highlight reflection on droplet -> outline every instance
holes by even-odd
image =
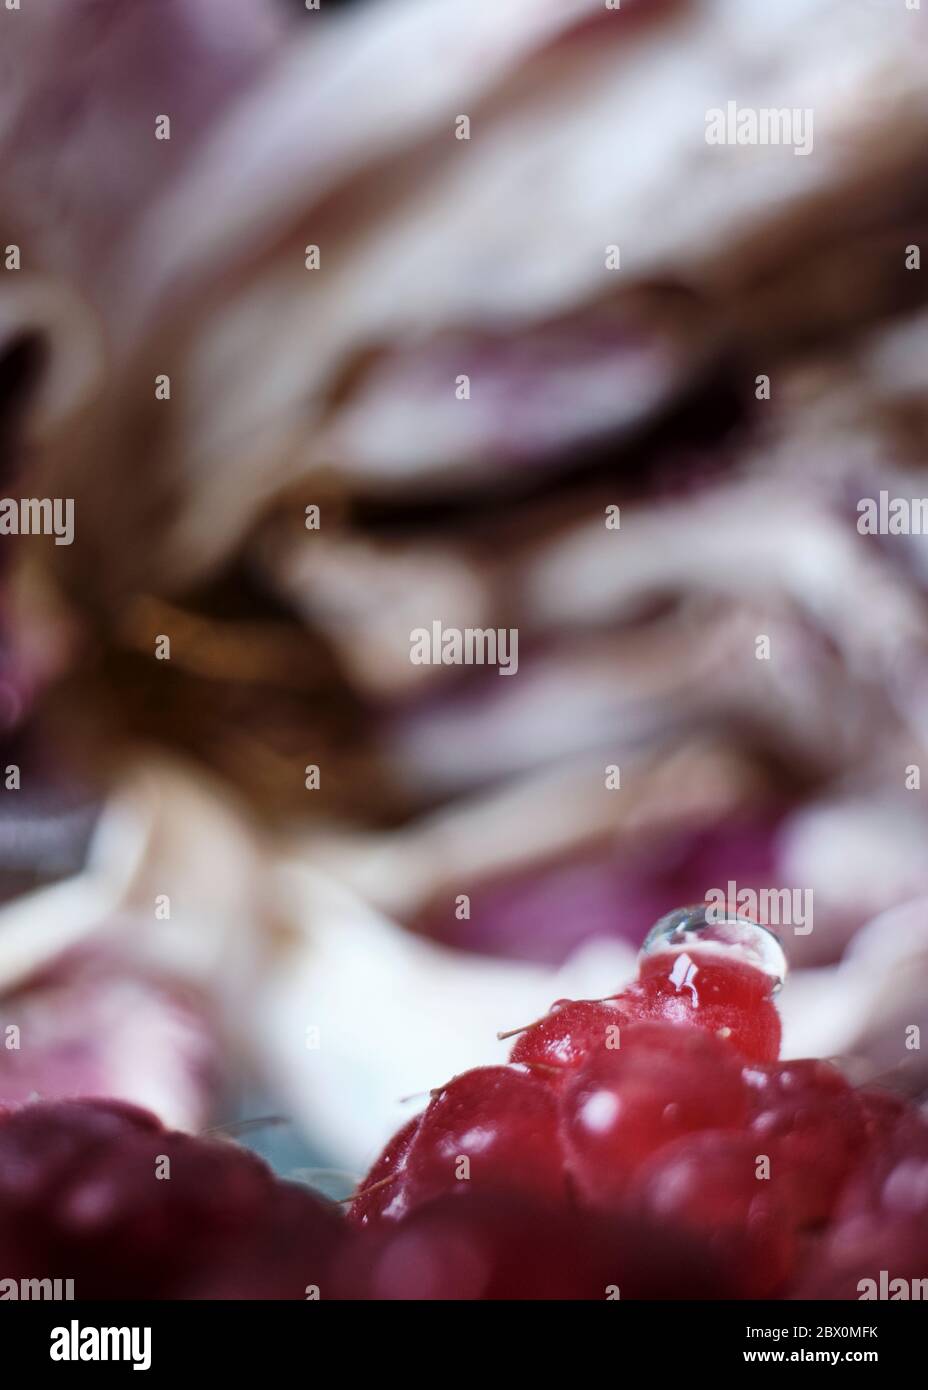
[[[664,953],[676,953],[698,944],[701,951],[710,950],[741,961],[762,971],[775,981],[774,990],[780,989],[788,969],[787,960],[778,936],[770,929],[734,911],[727,912],[701,904],[672,911],[659,920],[649,932],[643,944],[640,955],[646,957]]]

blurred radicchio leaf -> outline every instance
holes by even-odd
[[[81,179],[59,177],[50,139],[30,165],[15,140],[6,144],[11,213],[39,228],[44,204],[29,179],[48,166],[40,193],[63,197],[75,232],[66,257],[47,230],[42,266],[85,282],[107,325],[106,389],[41,452],[48,490],[76,495],[80,539],[47,560],[89,631],[77,684],[62,694],[68,713],[89,711],[113,741],[172,740],[239,781],[266,807],[306,805],[300,775],[310,726],[332,769],[314,812],[387,818],[508,776],[610,744],[674,738],[695,723],[728,721],[803,775],[826,777],[860,755],[863,728],[890,744],[925,728],[919,607],[907,579],[856,547],[840,511],[851,475],[830,467],[824,488],[798,478],[794,463],[815,427],[789,390],[794,355],[821,349],[823,381],[849,339],[922,295],[898,251],[926,225],[920,178],[928,113],[922,31],[836,0],[794,0],[787,17],[756,0],[626,5],[610,13],[596,0],[480,0],[469,7],[416,0],[351,9],[276,37],[283,13],[242,2],[232,10],[170,6],[159,41],[148,43],[152,11],[96,10],[101,47],[138,80],[105,79],[85,100],[117,145],[102,169],[76,146]],[[409,663],[408,635],[429,595],[458,623],[518,625],[527,646],[518,691]],[[800,101],[816,108],[815,159],[777,148],[708,152],[703,115],[735,84],[746,102]],[[197,82],[182,63],[164,79],[184,118],[167,143],[111,118],[161,81],[162,39],[194,26]],[[763,680],[750,651],[751,634],[771,631],[787,655],[780,679]],[[621,567],[613,565],[602,510],[618,495],[628,512]],[[149,652],[166,624],[183,636],[153,697]],[[751,403],[754,374],[776,367],[789,405]],[[52,62],[64,39],[42,6],[34,62]],[[27,67],[7,101],[9,131],[36,99]],[[111,257],[98,256],[97,215],[118,230]],[[305,504],[322,503],[324,530],[307,541]],[[75,10],[73,43],[89,42],[84,7]],[[170,406],[154,397],[159,375],[171,378]],[[465,114],[471,139],[454,138]]]
[[[842,295],[823,293],[818,226],[837,244],[904,227],[928,118],[923,34],[886,21],[876,6],[848,10],[836,0],[797,0],[788,15],[742,0],[604,11],[598,0],[471,4],[403,2],[347,12],[297,43],[214,126],[178,179],[146,211],[121,266],[125,363],[83,440],[72,440],[67,466],[87,491],[86,511],[100,523],[81,556],[99,584],[142,580],[139,548],[105,544],[116,499],[129,532],[149,534],[144,563],[148,581],[170,589],[214,568],[283,489],[327,471],[349,489],[456,488],[470,480],[513,477],[587,440],[625,434],[678,396],[728,346],[768,350],[800,341],[811,317],[820,333],[848,326]],[[745,103],[769,94],[816,108],[816,159],[773,148],[747,159],[708,159],[703,116],[737,75]],[[879,280],[851,310],[859,322],[893,302],[894,286]],[[151,383],[168,362],[172,369],[172,409],[159,409]],[[129,498],[120,482],[128,456],[147,482]],[[765,56],[749,83],[739,61],[746,46]],[[454,122],[462,110],[473,124],[470,142],[455,139]],[[462,411],[453,384],[470,376],[472,396]],[[613,244],[628,256],[617,273],[606,267]],[[319,246],[320,270],[306,269],[311,246]],[[863,232],[858,214],[864,189],[870,211]],[[856,278],[852,254],[840,273]]]
[[[208,127],[270,60],[284,34],[283,13],[272,0],[142,0],[129,6],[116,0],[71,0],[65,7],[52,0],[31,0],[17,11],[6,9],[0,18],[0,203],[11,239],[21,241],[24,271],[44,270],[71,281],[105,303],[109,278],[119,253],[144,210],[189,159]],[[162,113],[171,117],[171,139],[155,140],[155,121]]]

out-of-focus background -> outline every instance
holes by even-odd
[[[25,0],[0,12],[0,469],[7,498],[74,499],[74,539],[1,533],[4,757],[0,762],[0,1103],[50,1095],[124,1094],[186,1128],[234,1125],[288,1173],[361,1172],[396,1122],[451,1073],[507,1055],[495,1032],[528,1022],[558,997],[609,995],[631,975],[640,939],[659,915],[714,893],[738,899],[782,934],[794,973],[782,994],[786,1053],[841,1056],[849,1071],[918,1092],[926,1081],[908,1029],[925,1021],[928,977],[928,818],[920,780],[928,736],[928,290],[928,14],[902,0],[366,0],[308,8],[297,0]],[[415,633],[435,642],[477,630],[503,636],[510,665],[414,660]]]

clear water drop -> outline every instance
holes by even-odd
[[[780,988],[787,973],[787,960],[778,936],[771,929],[735,912],[699,904],[673,911],[662,918],[651,928],[641,948],[641,957],[652,957],[661,953],[673,954],[695,947],[741,961],[762,971],[774,981],[774,992]]]

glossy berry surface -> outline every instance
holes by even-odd
[[[798,1225],[816,1226],[827,1220],[845,1182],[858,1160],[868,1138],[865,1112],[855,1093],[835,1066],[826,1061],[807,1059],[746,1069],[752,1100],[751,1130],[761,1148],[776,1150],[775,1182],[788,1187],[790,1208]]]
[[[622,1004],[642,1018],[658,1019],[702,1029],[727,1042],[747,1060],[761,1062],[774,1060],[779,1052],[781,1033],[780,1019],[766,978],[743,963],[703,959],[697,949],[668,957],[656,957],[642,961],[638,979],[620,998]]]
[[[558,1138],[557,1102],[550,1088],[526,1071],[506,1066],[469,1071],[453,1079],[433,1097],[411,1142],[396,1199],[397,1207],[386,1212],[390,1217],[440,1196],[471,1190],[518,1193],[545,1199],[563,1200],[567,1183]]]
[[[623,1030],[620,1050],[592,1054],[567,1083],[561,1099],[561,1125],[568,1167],[576,1184],[589,1201],[609,1203],[621,1199],[633,1174],[645,1160],[681,1136],[705,1129],[741,1127],[747,1114],[747,1094],[736,1057],[724,1043],[697,1029],[684,1029],[665,1022],[644,1022]]]
[[[592,1054],[606,1051],[615,1046],[622,1027],[630,1018],[628,1011],[616,999],[559,1001],[545,1017],[522,1032],[510,1053],[510,1061],[533,1067],[538,1075],[562,1082],[572,1070]]]
[[[351,1204],[350,1217],[358,1225],[365,1226],[386,1217],[396,1218],[403,1214],[406,1206],[406,1195],[403,1181],[412,1144],[421,1125],[422,1117],[418,1114],[409,1120],[389,1142],[365,1178],[362,1189]]]

